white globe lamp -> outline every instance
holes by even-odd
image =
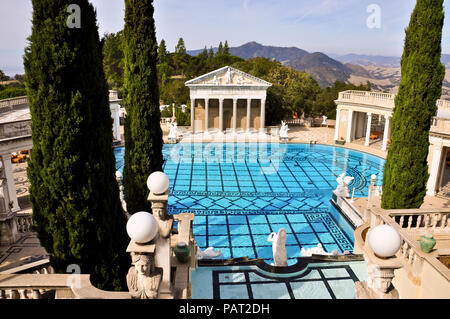
[[[121,179],[122,177],[122,173],[121,172],[117,170],[115,174],[116,178],[117,179]]]
[[[391,226],[387,225],[378,225],[370,230],[368,234],[368,242],[370,247],[375,254],[379,257],[386,258],[394,256],[401,247],[401,238],[399,234],[395,228]]]
[[[149,190],[153,193],[158,195],[163,194],[168,190],[169,186],[169,179],[167,175],[163,172],[159,171],[150,174],[147,180],[147,186]]]
[[[154,239],[158,232],[158,223],[154,216],[147,212],[142,211],[134,214],[130,217],[127,223],[126,227],[129,237],[137,243],[142,244],[147,243]]]

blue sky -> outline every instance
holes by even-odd
[[[340,54],[354,53],[373,55],[393,55],[400,56],[403,48],[404,32],[415,4],[415,0],[225,0],[154,0],[157,40],[165,39],[169,50],[173,51],[179,37],[183,37],[188,50],[219,45],[220,41],[228,40],[229,46],[238,46],[250,41],[256,41],[265,45],[286,46],[295,46],[311,52],[317,51]],[[32,11],[31,0],[0,0],[0,69],[11,75],[23,72],[22,57],[27,38],[31,31],[31,21]],[[124,0],[90,0],[96,8],[100,33],[120,31],[123,27]],[[380,7],[380,28],[369,28],[366,21],[371,14],[367,9],[372,3]],[[443,53],[450,53],[450,32],[448,32],[450,23],[450,9],[446,8],[446,16],[443,37]],[[444,5],[448,6],[449,0],[445,0]]]

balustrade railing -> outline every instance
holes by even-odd
[[[29,120],[24,120],[2,123],[0,125],[0,139],[4,139],[18,137],[31,135],[32,134],[31,123],[31,119],[27,119]]]
[[[338,101],[347,102],[351,102],[392,108],[393,109],[395,105],[395,94],[389,93],[376,92],[364,91],[348,90],[339,93]],[[436,102],[437,107],[441,110],[445,111],[450,111],[450,101],[438,99]]]
[[[450,235],[450,224],[449,226],[450,209],[445,208],[441,209],[417,209],[393,210],[371,209],[371,228],[381,224],[386,224],[395,228],[401,236],[401,248],[396,256],[401,259],[404,266],[410,274],[413,282],[420,283],[423,264],[427,262],[439,272],[445,278],[450,282],[450,271],[444,264],[439,261],[439,250],[433,254],[428,254],[421,251],[420,244],[417,238],[426,233],[437,234],[441,235],[446,234]]]
[[[28,100],[27,96],[20,96],[22,97],[18,97],[0,100],[0,110],[6,108],[12,109],[15,106],[28,104]]]
[[[416,210],[412,210],[390,211],[389,216],[404,230],[409,231],[413,231],[417,234],[432,233],[450,232],[450,209],[432,209],[425,211],[420,209]]]
[[[30,214],[20,214],[20,213],[16,215],[17,221],[18,230],[20,233],[24,233],[32,231],[33,222],[32,215]]]
[[[430,128],[430,132],[437,133],[446,134],[450,134],[450,119],[448,119],[440,117],[434,117],[432,120],[432,124]]]

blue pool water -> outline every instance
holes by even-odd
[[[340,252],[353,251],[353,230],[330,203],[332,192],[337,186],[336,177],[344,172],[355,178],[349,185],[351,191],[355,188],[355,197],[367,196],[368,186],[372,174],[377,175],[377,184],[381,185],[384,160],[375,156],[339,147],[303,144],[212,143],[164,145],[163,152],[165,163],[163,168],[170,180],[169,213],[173,214],[187,212],[195,213],[194,234],[199,247],[203,249],[211,246],[221,250],[224,258],[233,258],[246,256],[250,258],[262,258],[272,263],[272,248],[266,237],[271,233],[285,227],[287,234],[288,264],[293,264],[300,255],[300,249],[314,247],[320,242],[325,250],[330,252],[336,249]],[[124,148],[116,148],[116,168],[122,171]]]

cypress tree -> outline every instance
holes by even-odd
[[[398,93],[395,99],[395,107],[392,120],[392,136],[384,171],[382,203],[382,208],[391,209],[418,208],[422,205],[426,190],[426,184],[429,176],[428,172],[427,159],[429,147],[429,133],[432,117],[435,116],[437,110],[436,101],[441,95],[442,82],[445,74],[445,69],[440,60],[441,56],[441,44],[442,30],[444,21],[443,0],[417,0],[416,6],[412,14],[409,26],[406,30],[406,35],[403,54],[401,62],[401,71],[402,77]]]
[[[228,56],[230,55],[230,51],[229,46],[227,41],[226,39],[223,50],[223,54],[227,55]]]
[[[158,48],[158,63],[165,63],[166,61],[167,54],[167,50],[166,46],[165,41],[166,40],[162,39]]]
[[[225,53],[224,52],[223,44],[224,43],[220,42],[218,48],[217,55],[221,55]]]
[[[162,170],[163,159],[162,152],[163,139],[160,124],[159,93],[156,64],[158,58],[156,37],[155,33],[153,0],[125,0],[124,53],[125,57],[124,102],[127,114],[124,125],[125,141],[124,188],[124,192],[128,213],[134,213],[140,211],[150,211],[150,205],[147,199],[149,192],[146,185],[146,180],[152,172]]]
[[[130,257],[125,251],[129,240],[126,231],[126,218],[120,204],[118,186],[115,180],[115,161],[112,145],[112,122],[109,108],[108,89],[102,65],[102,50],[96,23],[96,13],[87,0],[33,0],[33,23],[29,46],[25,50],[24,64],[26,73],[26,83],[32,122],[33,157],[28,165],[29,188],[35,229],[42,245],[50,255],[51,264],[57,272],[66,273],[68,265],[77,264],[83,273],[89,273],[93,284],[102,289],[126,289],[125,277],[130,264]],[[69,28],[66,22],[69,15],[66,11],[70,4],[78,4],[81,10],[81,28]]]

